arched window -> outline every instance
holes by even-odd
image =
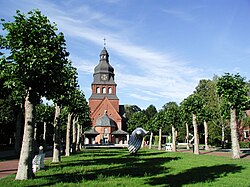
[[[98,86],[96,89],[96,93],[100,94],[98,93],[100,93],[100,88]]]
[[[108,93],[111,94],[112,94],[112,88],[110,86],[108,89]]]
[[[102,93],[105,94],[106,94],[106,87],[103,87],[102,89]]]

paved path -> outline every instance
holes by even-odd
[[[203,155],[207,155],[205,154],[209,155],[220,156],[228,157],[232,157],[232,152],[230,151],[224,151],[212,150],[210,151],[200,150],[200,154]],[[246,151],[242,151],[242,153],[240,155],[242,159],[246,159],[250,160],[250,150]],[[176,150],[179,152],[187,152],[192,153],[192,150],[188,150],[182,149],[184,150]]]
[[[0,179],[7,176],[11,174],[15,174],[17,173],[18,163],[19,159],[13,159],[5,161],[0,161]],[[0,159],[5,158],[12,157],[13,155],[13,158],[15,154],[13,150],[9,150],[11,151],[4,151],[0,152]],[[46,152],[46,158],[44,159],[50,159],[52,156],[52,151],[48,151],[50,152]]]
[[[11,160],[0,162],[0,178],[2,178],[10,174],[16,173],[17,172],[18,164],[18,159],[13,159],[15,160]]]

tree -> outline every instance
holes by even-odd
[[[133,113],[131,117],[130,118],[127,123],[128,123],[128,131],[131,132],[137,128],[138,127],[146,128],[145,127],[146,122],[147,124],[148,119],[145,113],[141,111],[139,112]]]
[[[72,104],[73,120],[73,124],[72,122],[73,128],[73,135],[72,148],[73,152],[77,150],[80,150],[80,138],[82,134],[81,130],[83,125],[86,127],[89,126],[91,121],[89,116],[90,112],[89,107],[88,105],[84,94],[82,90],[76,89],[74,95],[74,99],[72,100]],[[77,124],[77,129],[76,127]]]
[[[15,76],[14,71],[14,69],[16,65],[8,61],[7,61],[5,56],[0,57],[0,88],[1,86],[0,94],[0,98],[1,98],[6,101],[7,100],[11,100],[13,104],[13,111],[15,115],[16,121],[15,142],[15,153],[18,154],[20,153],[21,145],[22,140],[21,139],[22,130],[23,126],[21,122],[22,119],[24,115],[23,116],[23,111],[24,101],[25,91],[23,86],[20,82]],[[3,41],[3,36],[0,35],[0,40],[1,38],[0,44],[0,48],[4,48],[3,44],[4,40]],[[1,56],[4,53],[0,53]]]
[[[61,73],[63,84],[62,83],[61,88],[56,91],[58,92],[52,92],[51,96],[50,94],[48,99],[52,99],[55,104],[56,102],[56,110],[55,114],[58,114],[55,117],[54,126],[54,138],[53,157],[52,162],[55,163],[60,162],[60,151],[61,147],[60,134],[61,127],[60,114],[62,108],[65,107],[67,108],[66,112],[71,113],[70,108],[72,100],[74,97],[74,93],[77,87],[78,87],[77,78],[77,73],[76,68],[75,68],[71,65],[71,61],[67,61],[69,62],[64,66]],[[69,150],[70,144],[70,131],[69,133],[70,127],[67,130],[66,144],[67,148],[66,150]],[[72,114],[66,116],[70,117],[70,120],[68,119],[69,124],[67,123],[70,126],[71,122],[71,118]],[[67,155],[69,155],[69,151],[67,151]]]
[[[182,102],[182,105],[185,111],[186,111],[190,114],[192,114],[192,120],[194,131],[194,154],[199,154],[199,137],[198,133],[197,118],[201,114],[204,102],[202,98],[198,95],[196,94],[192,94]]]
[[[49,105],[48,103],[44,104],[45,103],[42,103],[36,106],[36,123],[40,125],[43,125],[43,130],[42,141],[38,143],[42,144],[45,150],[46,149],[47,143],[46,137],[47,135],[47,128],[49,124],[53,124],[54,107]]]
[[[183,128],[184,126],[186,130],[186,134],[185,138],[187,145],[187,149],[190,149],[189,144],[189,124],[192,124],[192,117],[188,111],[186,109],[186,102],[182,102],[180,105],[179,111],[180,113],[180,118]]]
[[[154,105],[150,105],[145,109],[147,110],[143,110],[148,118],[149,120],[153,118],[155,115],[156,113],[157,115],[157,110],[155,106]]]
[[[63,71],[64,67],[68,62],[67,56],[70,54],[66,50],[66,46],[64,37],[62,33],[56,33],[57,29],[55,24],[52,25],[46,16],[43,16],[39,10],[35,10],[27,13],[27,15],[21,14],[18,10],[13,22],[6,22],[2,19],[3,30],[6,30],[6,35],[1,40],[1,46],[10,51],[10,52],[6,60],[12,64],[13,77],[8,81],[9,85],[20,82],[25,90],[25,117],[23,141],[16,179],[19,180],[23,180],[33,178],[32,166],[33,150],[33,142],[35,110],[34,110],[37,103],[39,103],[41,97],[45,97],[59,90],[64,83],[64,80],[61,72]]]
[[[213,120],[212,117],[218,118],[218,111],[219,107],[218,102],[218,96],[216,92],[216,86],[215,81],[207,80],[203,80],[205,79],[201,80],[196,88],[196,89],[195,93],[202,97],[204,101],[203,110],[201,114],[202,120],[204,125],[205,143],[205,150],[209,150],[208,141],[208,122]]]
[[[242,110],[246,109],[249,105],[250,100],[248,96],[249,88],[246,82],[245,83],[245,78],[241,77],[239,74],[233,75],[234,74],[225,73],[225,75],[224,75],[218,79],[217,86],[217,92],[221,97],[225,99],[230,108],[230,125],[231,131],[232,151],[232,158],[235,159],[239,159],[240,157],[240,150],[237,132],[237,123],[236,114],[237,110]]]
[[[172,151],[175,152],[176,152],[176,135],[177,133],[176,128],[178,128],[180,124],[180,115],[179,108],[176,102],[170,102],[166,104],[165,103],[164,107],[166,111],[166,121],[168,125],[172,127]]]

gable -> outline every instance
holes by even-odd
[[[105,97],[104,98],[96,108],[91,115],[91,117],[93,120],[93,124],[95,127],[96,121],[97,119],[102,116],[104,111],[106,110],[109,118],[113,119],[118,125],[120,121],[121,123],[122,118],[121,117],[115,109],[111,103],[108,99],[109,98]]]

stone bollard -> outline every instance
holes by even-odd
[[[36,154],[32,161],[32,169],[34,173],[41,169],[44,169],[44,163],[45,153],[43,153],[43,146],[40,146],[39,149],[39,153],[37,156]]]

